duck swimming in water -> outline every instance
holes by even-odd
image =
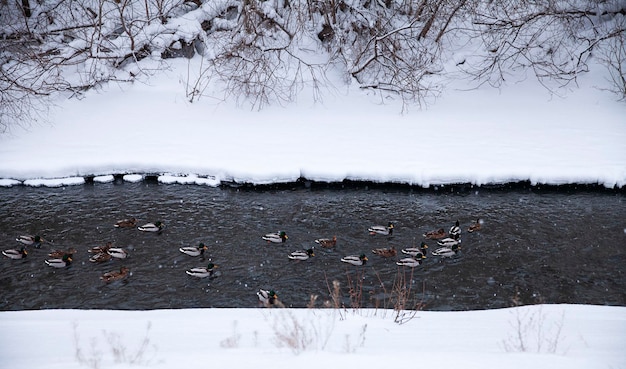
[[[372,235],[380,234],[381,235],[392,235],[394,227],[393,223],[389,222],[387,226],[377,225],[372,226],[368,228],[369,233]]]
[[[159,221],[152,223],[148,223],[138,227],[138,230],[146,232],[155,232],[159,233],[163,231],[164,225],[165,224],[160,221]]]
[[[342,262],[357,266],[360,266],[365,265],[368,260],[368,258],[364,255],[366,254],[362,254],[358,256],[354,255],[346,256],[341,259]]]
[[[287,258],[294,260],[306,260],[310,258],[311,257],[315,256],[314,251],[311,247],[310,249],[305,250],[295,251],[289,254]]]
[[[336,235],[335,237],[334,235],[332,239],[324,238],[316,239],[315,242],[319,244],[324,248],[331,248],[336,246],[337,239]]]
[[[421,242],[420,248],[414,247],[404,249],[400,250],[402,251],[402,253],[415,257],[418,256],[422,257],[422,255],[425,259],[428,247],[428,246],[425,242]]]
[[[214,269],[218,268],[218,266],[212,263],[208,263],[207,267],[198,267],[192,268],[186,271],[186,274],[197,278],[201,278],[212,277],[214,274]]]
[[[278,231],[280,232],[273,233],[269,233],[262,236],[262,239],[268,242],[275,243],[285,243],[288,238],[288,237],[284,231]]]
[[[201,243],[197,246],[184,247],[180,248],[179,247],[179,251],[185,254],[190,256],[195,257],[202,255],[204,255],[205,251],[209,248],[203,243]]]
[[[28,253],[24,246],[19,249],[11,249],[2,251],[2,254],[7,257],[14,260],[22,259],[27,257]]]

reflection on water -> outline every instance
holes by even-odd
[[[4,249],[17,247],[16,236],[36,232],[52,242],[38,249],[31,247],[25,260],[0,259],[0,310],[67,308],[100,309],[142,309],[208,307],[257,307],[256,291],[260,288],[275,289],[286,306],[305,307],[313,295],[318,295],[317,306],[329,299],[334,279],[340,282],[342,303],[349,306],[355,298],[359,306],[392,307],[400,290],[410,296],[409,307],[419,302],[428,310],[484,309],[510,306],[515,298],[524,303],[572,303],[626,305],[626,285],[622,266],[626,261],[626,198],[622,192],[600,191],[561,191],[465,189],[459,192],[425,191],[400,187],[365,187],[335,188],[315,186],[258,190],[181,185],[118,182],[55,188],[0,188],[0,239]],[[386,259],[371,253],[374,248],[419,246],[424,232],[441,227],[448,229],[458,218],[462,227],[462,252],[452,259],[443,260],[430,254],[422,265],[414,269],[398,267],[395,263],[402,255]],[[89,249],[109,242],[130,252],[128,259],[96,264],[89,262]],[[115,220],[135,216],[140,224],[160,220],[166,224],[166,230],[160,234],[113,228]],[[291,251],[310,248],[317,237],[338,237],[335,249],[315,248],[315,257],[304,262],[286,258]],[[54,270],[43,263],[51,249],[76,248],[72,267]],[[184,270],[207,265],[209,259],[219,266],[216,278],[199,279],[188,276]],[[107,284],[98,278],[107,271],[118,270],[123,265],[132,269],[128,279]],[[202,242],[208,245],[205,260],[184,255],[177,249]],[[367,227],[392,221],[395,226],[392,237],[368,235]],[[285,244],[269,244],[260,239],[263,234],[285,229],[289,238]],[[356,267],[340,262],[341,256],[365,253],[370,260],[364,267]],[[467,226],[480,216],[484,223],[481,232],[467,234]],[[435,241],[427,241],[431,251],[437,247]]]

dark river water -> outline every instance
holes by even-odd
[[[391,186],[289,185],[263,189],[162,184],[151,181],[136,183],[118,181],[56,188],[0,187],[0,238],[3,250],[19,247],[15,237],[25,234],[39,234],[49,241],[39,248],[29,247],[28,257],[22,260],[0,259],[0,310],[75,308],[86,309],[142,309],[258,306],[257,289],[274,289],[285,306],[306,307],[312,295],[318,295],[315,306],[330,300],[333,281],[339,282],[339,304],[347,306],[391,308],[401,300],[407,308],[418,306],[427,310],[458,310],[508,307],[516,303],[566,303],[626,305],[626,196],[623,191],[520,188],[497,189],[471,188],[428,190]],[[398,250],[420,244],[424,232],[442,227],[448,230],[458,218],[462,227],[462,251],[448,260],[429,254],[422,265],[413,269],[396,266],[395,262],[404,255],[386,258],[372,254],[371,249],[393,247]],[[128,258],[98,264],[90,263],[88,249],[109,242],[130,252]],[[167,225],[161,235],[112,227],[116,220],[133,216],[143,223],[161,221]],[[305,261],[294,261],[286,257],[290,252],[315,246],[315,238],[336,236],[338,240],[335,249],[315,248],[315,257]],[[55,270],[44,263],[51,249],[77,249],[72,266]],[[186,275],[186,269],[208,265],[209,260],[219,266],[215,278],[199,279]],[[126,265],[132,271],[125,280],[105,284],[99,276]],[[392,237],[367,234],[368,226],[392,221],[395,226]],[[285,244],[269,244],[261,239],[262,234],[284,230],[289,238]],[[206,259],[184,255],[177,249],[207,243]],[[342,256],[365,253],[370,261],[360,268],[340,262]],[[467,226],[479,216],[484,221],[481,232],[467,233]],[[429,251],[437,248],[436,242],[428,239]]]

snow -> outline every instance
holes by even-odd
[[[181,368],[201,365],[246,368],[271,362],[271,367],[284,368],[295,367],[312,368],[328,365],[335,367],[417,366],[432,368],[582,368],[623,368],[626,364],[622,349],[626,334],[626,307],[568,305],[537,305],[486,311],[445,312],[403,312],[405,319],[401,324],[394,322],[397,314],[392,310],[284,309],[200,309],[140,311],[56,310],[0,312],[0,360],[2,367],[15,369],[56,368]],[[521,350],[520,341],[526,346]]]
[[[594,88],[596,75],[580,77],[580,88],[568,91],[561,97],[550,94],[532,79],[498,89],[483,87],[470,91],[466,81],[450,81],[442,96],[422,110],[413,107],[404,111],[401,103],[387,96],[365,92],[338,82],[322,96],[322,102],[315,102],[304,92],[291,106],[271,106],[260,111],[253,111],[229,101],[216,102],[207,97],[192,105],[184,95],[186,83],[200,67],[197,57],[191,60],[169,60],[170,67],[142,83],[110,85],[87,93],[85,98],[59,101],[49,117],[50,122],[23,128],[17,127],[0,138],[0,185],[15,185],[15,181],[34,186],[56,186],[82,182],[69,178],[123,174],[153,174],[179,177],[178,183],[196,183],[195,178],[209,178],[201,184],[216,185],[222,182],[241,182],[261,184],[294,181],[301,177],[318,181],[360,180],[403,183],[427,187],[434,185],[457,183],[487,184],[524,181],[536,184],[597,183],[612,188],[626,186],[626,105],[606,91]],[[164,177],[163,183],[172,182],[172,178]]]
[[[290,182],[302,177],[317,181],[363,180],[429,186],[454,183],[488,184],[525,181],[536,184],[597,183],[610,188],[626,186],[626,105],[608,92],[595,88],[595,81],[604,76],[591,73],[579,78],[579,88],[554,96],[530,79],[496,89],[485,87],[473,88],[464,81],[450,81],[440,97],[422,110],[405,106],[387,95],[360,90],[339,80],[316,102],[304,92],[293,104],[252,111],[233,102],[205,97],[192,105],[184,93],[201,67],[198,56],[190,60],[168,60],[169,66],[148,79],[129,84],[109,84],[86,93],[83,99],[56,101],[46,123],[25,127],[17,126],[0,138],[0,186],[62,186],[83,184],[88,177],[97,183],[114,181],[117,175],[130,182],[143,181],[146,175],[157,176],[158,182],[215,186],[227,181],[260,184]],[[196,309],[136,311],[56,310],[0,312],[0,367],[16,369],[128,368],[132,367],[173,368],[214,365],[245,369],[255,365],[312,368],[327,365],[335,367],[416,366],[431,368],[626,368],[622,345],[626,340],[626,307],[567,305],[537,305],[485,311],[443,312],[402,312],[403,324],[394,321],[397,313],[391,310],[291,309]],[[142,67],[149,69],[164,61],[142,60]],[[175,32],[189,32],[182,23]]]

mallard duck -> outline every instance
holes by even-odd
[[[403,249],[402,248],[402,253],[407,254],[414,257],[419,256],[423,256],[425,259],[427,252],[428,246],[425,242],[421,242],[421,244],[419,248],[414,247]]]
[[[101,252],[95,254],[89,258],[89,261],[95,263],[100,263],[108,261],[112,258],[112,256],[106,252]]]
[[[334,235],[332,239],[324,238],[316,239],[315,242],[319,244],[324,248],[331,248],[336,246],[337,239],[336,235],[335,237]]]
[[[278,300],[278,296],[275,291],[271,290],[267,290],[261,289],[256,293],[260,302],[267,306],[267,305],[271,305],[275,304]]]
[[[393,223],[389,222],[387,226],[381,226],[379,225],[371,226],[368,230],[371,235],[379,234],[382,235],[392,235],[394,227]]]
[[[127,277],[130,271],[130,269],[124,266],[122,266],[119,271],[112,271],[104,273],[100,278],[102,280],[108,283],[114,281],[123,279]]]
[[[107,251],[114,245],[110,242],[107,242],[104,246],[98,246],[91,248],[88,252],[97,254],[100,253],[105,253],[106,255]]]
[[[184,247],[180,248],[179,247],[179,251],[185,254],[190,256],[195,257],[202,255],[204,255],[204,253],[208,248],[205,244],[201,243],[197,246]]]
[[[106,252],[110,255],[115,258],[120,259],[124,259],[128,257],[128,255],[127,251],[122,248],[111,248]]]
[[[423,256],[421,257],[418,256],[414,257],[404,258],[395,263],[400,266],[404,266],[413,268],[422,264]]]
[[[37,235],[33,236],[29,235],[23,235],[16,238],[16,241],[28,246],[32,245],[36,245],[38,246],[42,243],[46,242],[41,236]]]
[[[19,249],[10,249],[2,251],[2,254],[7,257],[14,260],[21,259],[27,257],[28,253],[24,246]]]
[[[450,237],[442,239],[437,242],[439,246],[447,247],[451,247],[457,245],[461,243],[460,237],[458,235],[454,237]]]
[[[48,266],[56,268],[63,268],[68,266],[71,265],[72,261],[72,257],[68,255],[64,255],[62,258],[58,258],[45,260],[45,262]]]
[[[136,218],[132,217],[131,218],[120,220],[117,221],[114,225],[114,227],[119,228],[133,228],[136,226],[137,222]]]
[[[444,257],[451,257],[455,255],[460,251],[461,247],[459,244],[457,244],[450,247],[442,247],[432,251],[432,255]]]
[[[281,243],[285,242],[288,238],[288,237],[284,231],[280,231],[276,233],[270,233],[263,236],[262,239],[267,241],[268,242],[277,243]]]
[[[200,278],[204,278],[213,276],[214,272],[214,269],[218,268],[218,266],[212,263],[208,263],[207,267],[200,267],[192,268],[186,271],[186,275],[187,274],[194,277]]]
[[[459,221],[457,220],[453,226],[450,229],[448,233],[449,233],[450,237],[460,236],[461,232]]]
[[[428,239],[441,239],[447,237],[447,235],[444,229],[443,228],[439,228],[441,229],[431,231],[424,233],[424,235],[423,236]]]
[[[358,256],[354,255],[348,256],[346,256],[341,259],[341,261],[347,263],[358,266],[365,265],[368,260],[368,258],[364,255],[366,254],[362,254]]]
[[[70,247],[65,251],[59,250],[55,250],[49,253],[48,256],[51,258],[61,258],[65,255],[69,255],[71,258],[76,252],[76,250],[74,248]]]
[[[287,258],[294,260],[306,260],[310,258],[311,257],[315,256],[314,251],[311,247],[310,249],[305,250],[295,251],[289,254]]]
[[[138,228],[140,231],[149,232],[160,232],[162,231],[164,227],[164,223],[157,221],[158,222],[144,224],[143,226],[139,226]]]
[[[477,219],[476,222],[471,224],[468,228],[468,232],[471,233],[475,231],[480,231],[482,226],[482,221],[479,219]]]
[[[392,257],[397,255],[397,251],[396,250],[393,246],[389,248],[382,248],[374,249],[373,248],[372,253],[383,257]]]

